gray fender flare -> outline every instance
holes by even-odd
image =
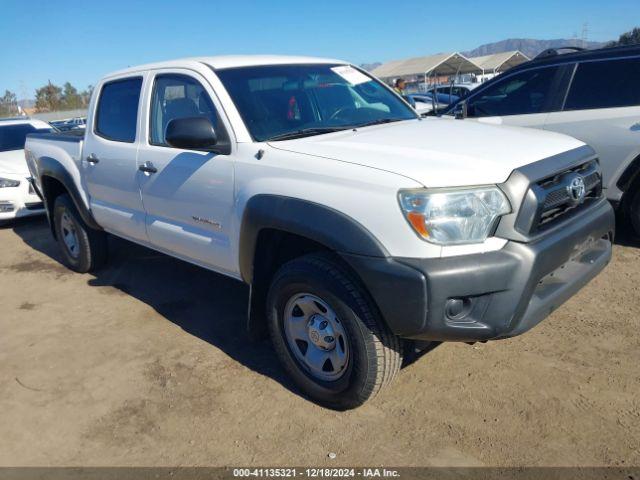
[[[95,220],[91,212],[85,205],[72,177],[59,161],[50,157],[40,157],[38,160],[38,173],[40,177],[40,183],[43,191],[41,193],[45,206],[47,215],[52,232],[55,237],[55,231],[53,225],[53,203],[52,192],[48,191],[46,178],[51,178],[56,180],[61,183],[69,194],[73,202],[83,221],[91,228],[97,230],[102,230]]]
[[[257,240],[262,229],[274,229],[298,235],[319,243],[336,252],[375,257],[387,257],[388,253],[379,241],[363,226],[352,218],[337,210],[313,202],[284,196],[262,194],[252,197],[247,203],[243,215],[239,246],[239,260],[240,272],[244,281],[250,285],[253,281],[253,264]]]

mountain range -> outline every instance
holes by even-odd
[[[604,46],[605,42],[599,42],[585,41],[578,39],[563,39],[541,40],[533,39],[513,38],[482,45],[472,50],[461,52],[466,57],[474,57],[504,52],[508,51],[519,50],[530,58],[533,58],[541,52],[550,48],[556,48],[572,46],[590,49],[600,48]]]

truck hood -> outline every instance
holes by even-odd
[[[24,150],[11,150],[13,151],[0,152],[0,175],[3,173],[18,175],[29,176],[29,172],[25,158]]]
[[[564,135],[526,128],[488,125],[475,122],[433,118],[426,118],[421,120],[412,120],[285,141],[271,142],[272,147],[283,150],[357,164],[402,175],[429,187],[448,187],[504,183],[515,168],[583,146],[582,142]]]

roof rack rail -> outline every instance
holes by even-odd
[[[566,47],[561,47],[545,49],[534,58],[534,60],[537,60],[546,58],[556,56],[560,54],[559,50],[571,50],[575,52],[585,51],[586,49],[581,47],[571,46],[564,46]]]

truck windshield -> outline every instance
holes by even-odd
[[[30,124],[19,124],[15,125],[8,125],[0,126],[0,152],[24,149],[27,134],[32,133],[48,133],[53,131],[53,129],[39,129]]]
[[[348,65],[313,64],[309,65],[279,65],[244,67],[215,70],[218,76],[229,93],[253,138],[257,141],[282,140],[381,123],[419,118],[416,113],[406,103],[376,80]]]

